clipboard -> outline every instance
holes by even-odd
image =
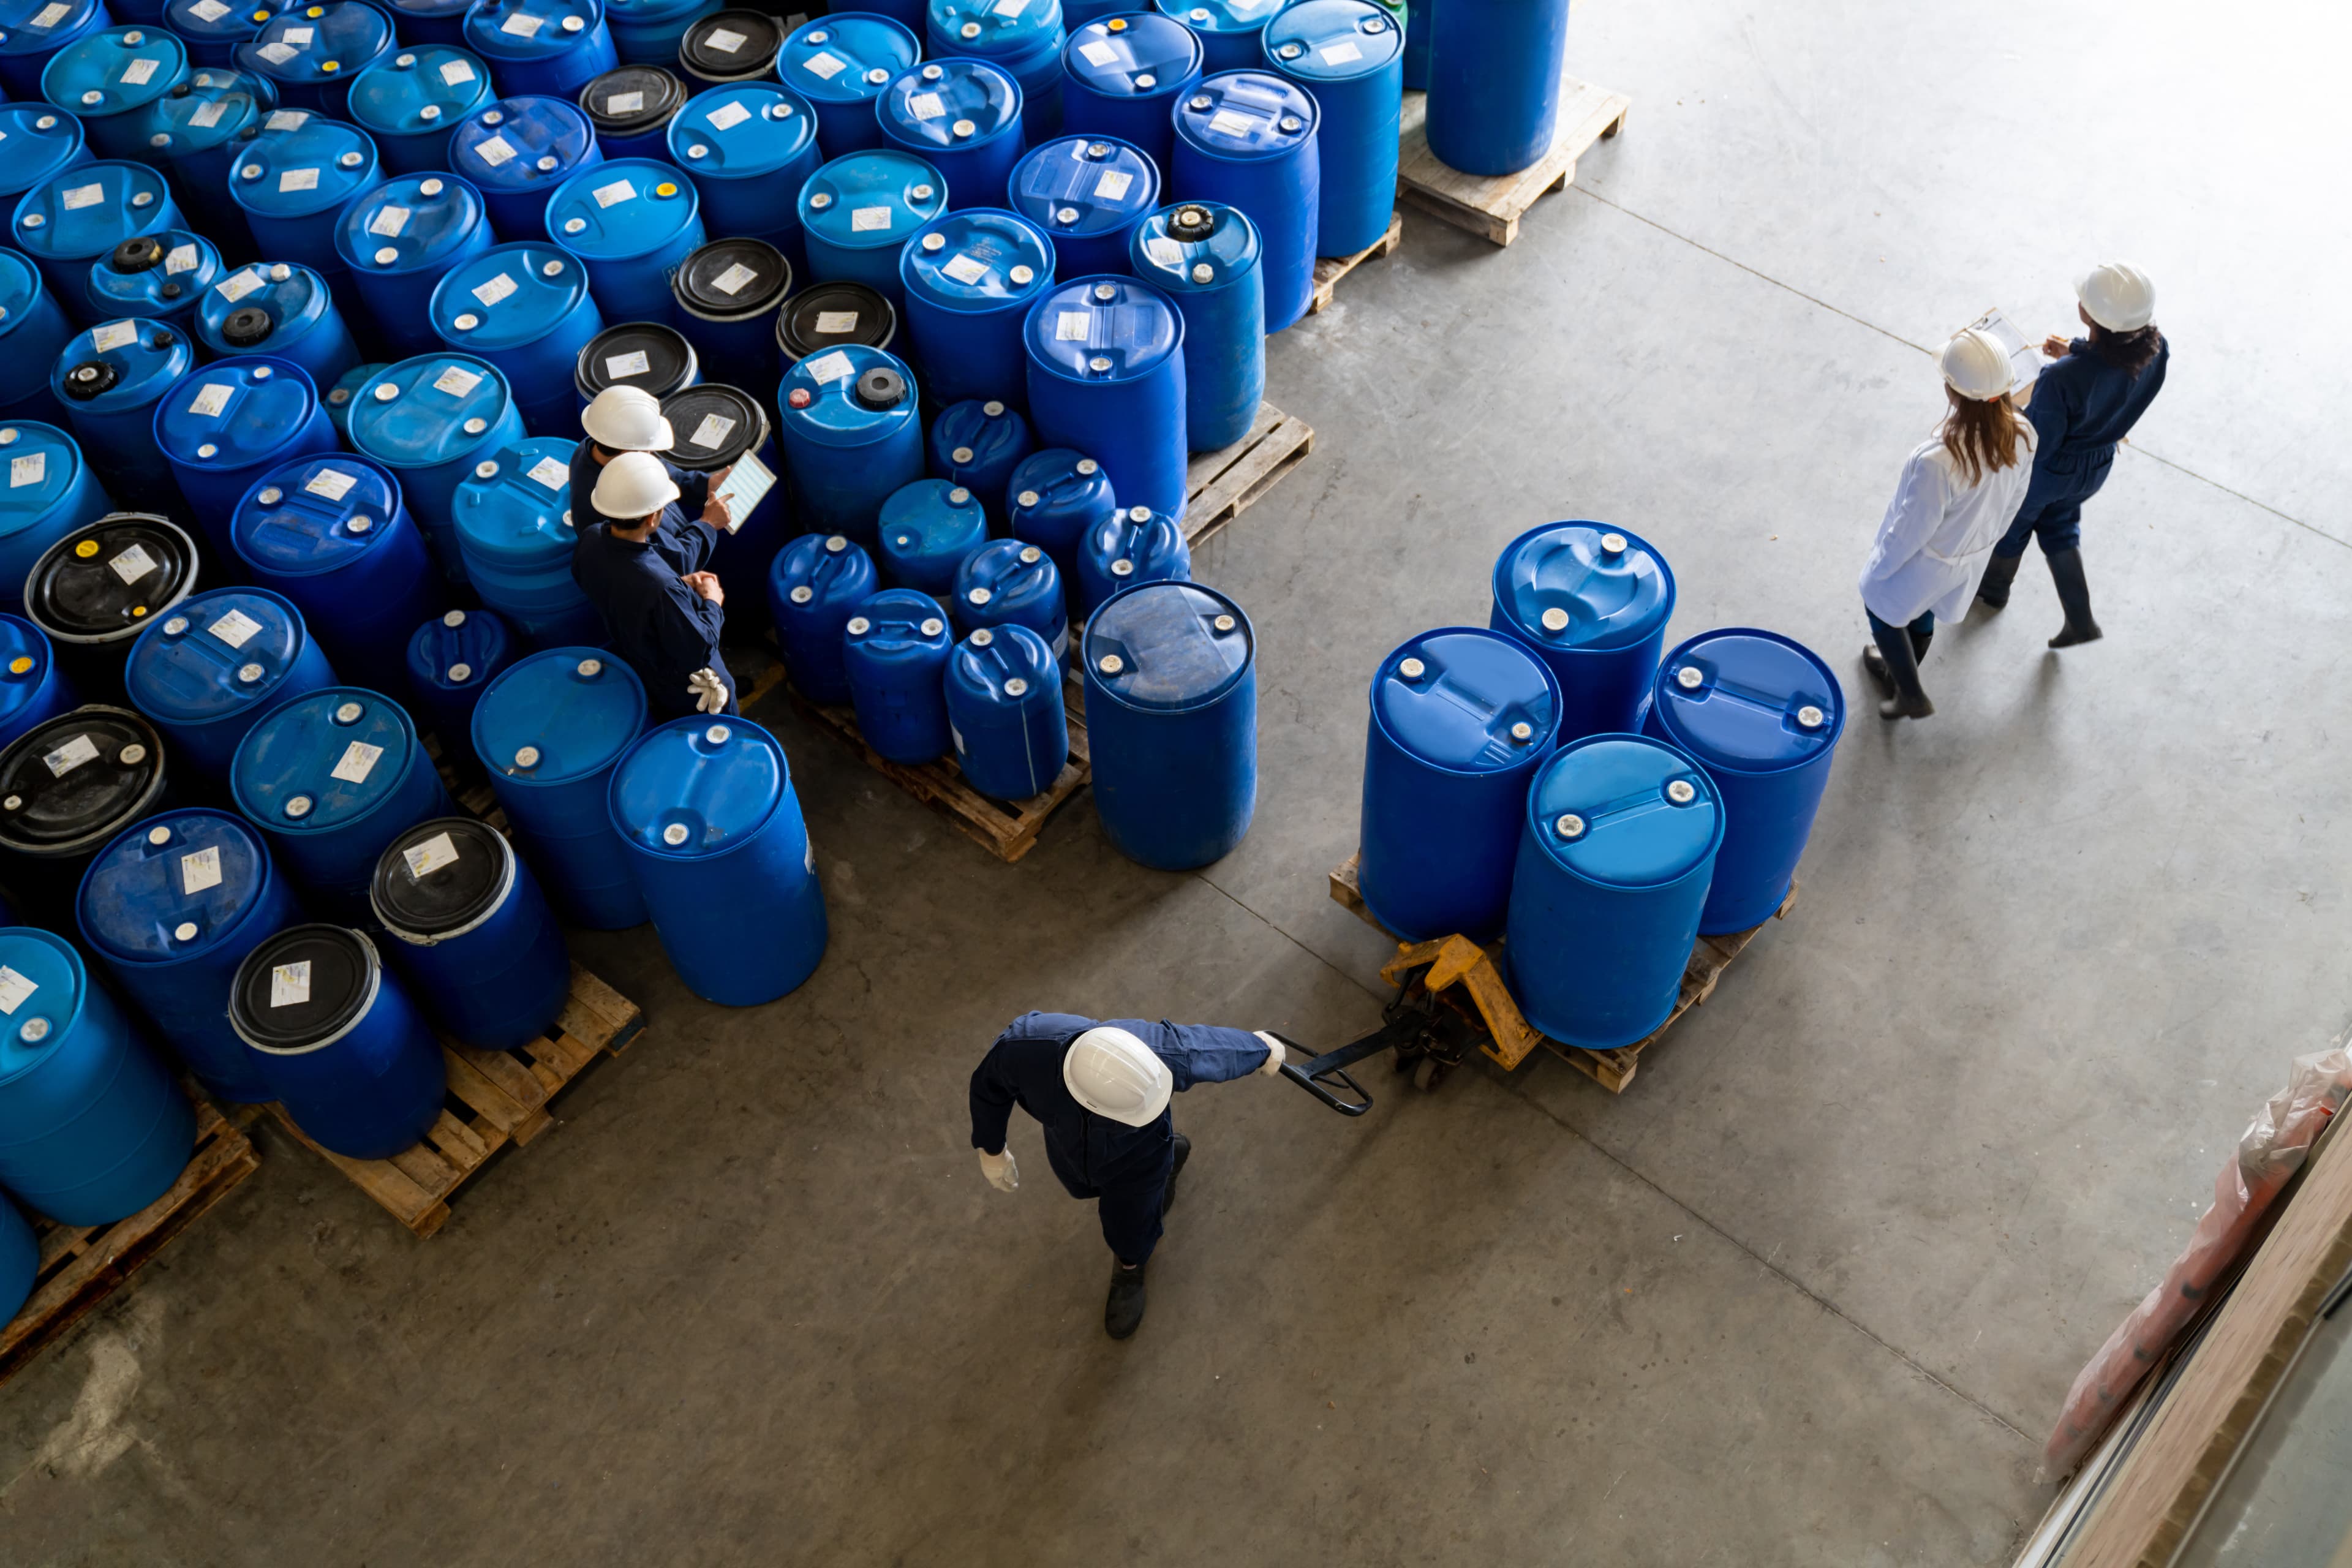
[[[736,461],[728,478],[715,491],[730,501],[730,517],[727,531],[732,535],[776,483],[777,476],[753,453],[747,452]]]

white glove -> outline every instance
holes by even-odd
[[[1284,1045],[1272,1035],[1264,1031],[1255,1031],[1255,1036],[1269,1047],[1269,1054],[1265,1063],[1254,1071],[1260,1075],[1271,1077],[1278,1076],[1286,1061],[1286,1050]]]
[[[728,705],[728,694],[724,684],[713,669],[707,667],[693,673],[689,678],[689,695],[696,700],[698,710],[703,713],[722,713]]]
[[[992,1154],[983,1150],[977,1151],[980,1164],[985,1179],[999,1191],[1009,1193],[1015,1191],[1019,1185],[1017,1163],[1008,1145],[1001,1153]]]

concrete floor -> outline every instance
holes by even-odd
[[[1117,858],[1079,804],[1008,868],[782,712],[834,918],[831,954],[805,989],[772,1008],[730,1014],[686,996],[646,933],[583,939],[586,958],[647,1009],[653,1034],[562,1101],[566,1125],[462,1194],[446,1232],[418,1245],[319,1161],[273,1138],[260,1175],[0,1394],[0,1559],[11,1564],[1446,1563],[1998,1564],[2045,1503],[2034,1456],[2070,1376],[2185,1237],[2224,1149],[2294,1054],[2323,1046],[2347,1014],[2352,792],[2338,753],[2352,573],[2343,202],[2345,16],[2324,0],[2242,8],[1995,0],[1976,6],[1591,0],[1570,33],[1581,72],[1633,95],[1632,121],[1504,251],[1413,215],[1403,247],[1273,347],[1272,395],[1320,433],[1312,461],[1202,552],[1197,570],[1249,607],[1262,634],[1262,797],[1251,838],[1202,876],[1155,875]],[[1901,460],[1941,407],[1927,347],[1995,302],[2034,330],[2071,320],[2072,272],[2113,253],[2152,270],[2177,352],[2168,389],[2093,509],[2086,548],[2106,641],[2048,656],[2058,613],[2036,563],[2008,612],[1938,639],[1928,724],[1853,721],[1791,913],[1615,1100],[1557,1062],[1470,1074],[1349,1122],[1264,1079],[1197,1091],[1179,1108],[1198,1148],[1135,1342],[1100,1335],[1105,1261],[1090,1210],[1056,1194],[1025,1120],[1018,1195],[986,1189],[966,1145],[965,1076],[1003,1019],[1032,1005],[1230,1022],[1335,1044],[1375,1023],[1381,939],[1325,899],[1324,872],[1354,847],[1365,678],[1412,630],[1483,617],[1492,554],[1524,526],[1564,515],[1617,520],[1663,543],[1683,584],[1675,632],[1762,623],[1821,647],[1857,689],[1855,571]]]

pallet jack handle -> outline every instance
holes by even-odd
[[[1360,1117],[1371,1108],[1371,1097],[1345,1069],[1359,1062],[1418,1037],[1427,1023],[1423,1015],[1394,1008],[1391,1014],[1377,1030],[1349,1044],[1299,1063],[1286,1061],[1281,1069],[1282,1076],[1297,1084],[1329,1109],[1349,1117]],[[1274,1034],[1287,1048],[1304,1054],[1306,1048],[1277,1033]],[[1341,1089],[1353,1098],[1341,1099]]]

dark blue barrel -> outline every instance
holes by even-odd
[[[101,1226],[134,1215],[168,1191],[188,1161],[194,1141],[194,1110],[140,1030],[89,973],[71,944],[46,931],[19,927],[0,930],[0,1185],[33,1209],[68,1226]]]
[[[226,812],[195,807],[150,816],[119,835],[99,855],[84,876],[76,903],[76,920],[84,942],[168,1047],[216,1098],[241,1102],[266,1101],[271,1094],[228,1021],[231,989],[238,965],[255,946],[302,918],[290,888],[271,863],[266,845],[249,826]]]
[[[92,161],[79,121],[71,113],[37,100],[31,102],[0,103],[0,198],[11,205],[26,191],[61,171]]]
[[[1450,0],[1433,16],[1429,31],[1426,135],[1430,150],[1442,163],[1465,173],[1491,176],[1511,174],[1535,163],[1550,149],[1555,134],[1569,5],[1528,5],[1509,0]]]
[[[194,588],[198,571],[196,545],[190,536],[163,516],[117,511],[59,539],[33,566],[25,582],[26,615],[49,639],[55,655],[79,691],[106,701],[116,701],[125,690],[125,663],[143,630],[182,601]]]
[[[0,608],[21,613],[26,578],[35,563],[56,542],[114,510],[97,477],[71,436],[53,426],[28,421],[0,426],[0,458],[7,463],[12,484],[0,491]]]
[[[401,691],[406,675],[403,647],[413,626],[436,613],[444,602],[442,582],[391,473],[366,458],[341,452],[300,458],[271,468],[241,500],[231,524],[236,558],[257,583],[287,597],[301,610],[306,624],[344,679],[379,690]]]
[[[112,18],[102,0],[8,0],[0,6],[0,87],[10,99],[37,103],[42,100],[41,76],[49,59],[69,45],[111,25]]]
[[[492,99],[488,68],[467,50],[445,44],[421,43],[389,55],[354,79],[349,91],[349,116],[374,139],[387,173],[397,174],[448,172],[452,132],[461,121]]]
[[[668,160],[667,131],[687,100],[688,90],[674,72],[655,64],[624,64],[597,77],[580,90],[578,101],[590,119],[599,146],[607,160],[635,159]]]
[[[1579,521],[1542,525],[1520,535],[1499,555],[1492,580],[1493,604],[1489,625],[1526,643],[1550,666],[1563,690],[1562,744],[1591,733],[1634,731],[1658,662],[1675,596],[1675,580],[1662,555],[1636,534],[1601,523]]]
[[[1199,38],[1189,27],[1160,14],[1140,11],[1089,21],[1072,29],[1064,58],[1066,72],[1064,132],[1108,136],[1139,147],[1164,172],[1172,153],[1172,113],[1175,103],[1192,89],[1202,75],[1204,55]]]
[[[1556,1041],[1588,1049],[1612,1049],[1638,1042],[1665,1022],[1675,1005],[1724,834],[1724,809],[1715,785],[1691,758],[1666,745],[1629,734],[1599,734],[1566,742],[1538,771],[1528,795],[1508,903],[1507,958],[1513,994],[1528,1023]]]
[[[1090,530],[1082,541],[1076,583],[1076,609],[1082,623],[1114,595],[1141,583],[1191,580],[1191,554],[1181,527],[1165,514],[1138,506],[1123,509]]]
[[[925,479],[901,488],[885,501],[879,516],[879,546],[884,577],[891,586],[916,590],[942,601],[950,594],[963,562],[988,541],[985,510],[969,489],[943,479]]]
[[[1405,90],[1425,90],[1428,85],[1429,36],[1433,7],[1429,0],[1422,0],[1421,4],[1410,6],[1402,61],[1402,80]]]
[[[163,9],[163,24],[183,40],[192,68],[233,68],[237,47],[257,38],[262,27],[288,6],[284,0],[255,0],[254,4],[232,5],[224,0],[170,0]]]
[[[639,321],[608,327],[583,349],[574,369],[574,396],[583,412],[596,395],[614,385],[634,385],[659,399],[699,381],[699,361],[689,341],[670,326]]]
[[[684,718],[640,738],[614,773],[608,798],[610,814],[671,965],[688,988],[706,1000],[726,1005],[755,1005],[788,994],[813,973],[824,952],[828,928],[813,852],[782,747],[765,731],[744,719]]]
[[[173,781],[161,734],[143,718],[125,709],[88,703],[26,730],[0,752],[0,867],[19,915],[35,915],[47,926],[66,921],[84,871],[100,848],[127,827],[159,809]]]
[[[91,268],[126,239],[184,226],[162,173],[142,163],[99,162],[67,167],[27,190],[16,203],[11,221],[11,243],[39,266],[48,292],[70,318],[88,319],[83,288]]]
[[[1025,402],[1025,358],[1021,334],[1029,307],[1053,282],[1056,253],[1043,229],[1013,213],[990,207],[967,207],[927,223],[902,250],[898,266],[911,351],[924,363],[931,397],[951,404],[971,399]]]
[[[515,1050],[548,1036],[570,996],[572,967],[560,926],[536,879],[501,833],[475,816],[453,816],[419,823],[396,837],[380,858],[370,894],[373,913],[389,940],[385,949],[443,1031],[463,1044],[482,1050]]]
[[[1025,327],[1030,416],[1040,445],[1087,451],[1108,470],[1121,503],[1181,517],[1186,507],[1188,457],[1183,421],[1186,389],[1182,355],[1183,324],[1171,300],[1152,286],[1126,277],[1097,276],[1061,282],[1033,307]]]
[[[877,148],[824,163],[806,182],[796,204],[812,281],[860,281],[902,305],[898,255],[908,238],[945,210],[948,192],[940,174],[921,158],[901,152]]]
[[[605,805],[612,771],[646,727],[648,705],[641,684],[625,662],[588,647],[553,648],[521,660],[499,676],[483,694],[472,720],[472,743],[517,838],[557,909],[572,923],[596,930],[622,930],[645,922],[647,910]]]
[[[876,106],[885,142],[922,158],[939,172],[946,184],[950,210],[1000,205],[1010,174],[1024,151],[1021,89],[1003,70],[981,59],[952,58],[929,61],[899,73],[888,85]]]
[[[1658,668],[1643,732],[1671,743],[1695,759],[1716,784],[1725,814],[1724,836],[1698,930],[1709,935],[1746,931],[1774,916],[1786,898],[1824,790],[1845,716],[1843,689],[1827,665],[1811,650],[1779,634],[1748,628],[1729,628],[1704,633],[1675,648]]]
[[[251,40],[236,47],[235,65],[273,84],[281,106],[340,118],[347,114],[351,83],[396,47],[394,25],[389,16],[363,0],[326,0],[285,11],[263,26]]]
[[[689,92],[774,77],[777,58],[790,23],[775,14],[751,9],[730,9],[703,15],[687,27],[673,56]]]
[[[362,932],[338,926],[312,924],[289,927],[248,952],[233,980],[229,1020],[248,1050],[257,1073],[299,1129],[322,1149],[352,1159],[384,1159],[416,1144],[440,1116],[446,1093],[445,1057],[425,1018],[400,981],[383,968],[376,945]]]
[[[478,609],[448,611],[420,625],[407,645],[408,688],[416,719],[441,738],[446,748],[458,746],[470,731],[473,711],[490,683],[527,650],[503,618],[494,612]]]
[[[464,42],[463,21],[471,0],[384,0],[385,5],[394,18],[398,36],[406,43],[461,46]]]
[[[1083,640],[1083,666],[1095,805],[1108,840],[1121,853],[1145,866],[1166,870],[1192,869],[1215,861],[1238,845],[1250,826],[1256,795],[1256,698],[1253,628],[1236,603],[1214,590],[1187,583],[1164,582],[1127,590],[1102,606],[1087,623]]]
[[[184,205],[187,226],[205,235],[226,256],[247,258],[256,254],[247,223],[229,187],[236,156],[267,128],[286,129],[308,117],[308,110],[278,110],[275,87],[265,79],[232,66],[217,65],[194,69],[184,89],[151,103],[142,114],[145,148],[142,157],[169,174]]]
[[[0,750],[26,731],[79,704],[71,681],[58,668],[47,636],[39,628],[18,616],[0,614]]]
[[[493,247],[448,270],[434,291],[428,310],[433,328],[446,344],[494,364],[506,379],[525,430],[539,437],[575,434],[578,427],[573,376],[580,351],[604,329],[604,321],[591,293],[587,269],[575,256],[551,241],[521,241]]]
[[[237,153],[227,187],[243,212],[257,249],[269,258],[304,264],[336,283],[348,270],[337,247],[337,231],[346,207],[384,182],[373,138],[356,127],[312,115],[289,131],[262,134]]]
[[[851,700],[843,657],[845,624],[880,586],[871,555],[844,536],[809,533],[795,539],[773,557],[768,580],[768,599],[787,674],[803,697],[824,705],[844,705]]]
[[[1026,626],[1014,624],[974,629],[952,652],[943,681],[958,765],[973,788],[996,798],[1019,801],[1038,795],[1052,784],[1068,762],[1068,741],[1060,668],[1045,640]]]
[[[1221,203],[1245,212],[1259,234],[1266,331],[1278,332],[1305,314],[1313,292],[1320,187],[1317,102],[1306,89],[1263,70],[1234,72],[1206,79],[1178,111],[1171,186],[1185,199]]]
[[[772,402],[781,374],[775,320],[793,280],[790,263],[776,247],[760,238],[738,237],[710,241],[686,257],[672,280],[676,321],[693,347],[702,377],[741,389],[764,405]]]
[[[213,355],[265,354],[299,365],[317,386],[331,385],[362,362],[362,355],[324,279],[305,265],[281,262],[244,267],[205,293],[197,319],[197,334]]]
[[[864,545],[875,543],[880,506],[896,489],[924,476],[923,445],[914,382],[902,363],[883,351],[853,345],[827,350],[793,365],[781,383],[779,436],[791,487],[793,514],[804,531],[842,534]]]
[[[1218,450],[1244,439],[1254,426],[1263,401],[1265,376],[1265,298],[1260,241],[1255,226],[1239,208],[1197,201],[1164,208],[1138,226],[1131,241],[1130,262],[1134,274],[1165,291],[1184,321],[1183,355],[1186,382],[1185,425],[1188,447],[1194,451]]]
[[[1008,483],[1008,520],[1013,537],[1040,546],[1054,562],[1064,584],[1074,581],[1082,542],[1090,527],[1110,518],[1118,505],[1109,476],[1097,460],[1066,447],[1049,447],[1034,453],[1016,467]]]
[[[1020,88],[1022,121],[1025,139],[1034,145],[1061,132],[1063,117],[1063,50],[1067,40],[1058,0],[929,0],[925,9],[925,55],[935,59],[971,56],[990,61],[1013,79]]]
[[[184,331],[192,330],[202,298],[226,273],[218,251],[210,240],[182,228],[125,240],[92,267],[83,295],[97,318],[107,320],[132,317],[173,323]],[[5,268],[7,253],[0,253],[0,268]],[[8,287],[5,278],[0,278],[0,292]]]
[[[148,153],[138,112],[184,81],[189,65],[184,44],[166,28],[153,25],[111,28],[89,34],[56,54],[43,69],[42,94],[50,103],[71,112],[81,121],[90,150],[100,158],[138,159]]]
[[[457,537],[468,579],[485,605],[512,624],[530,645],[541,647],[603,643],[607,634],[601,616],[572,580],[570,567],[577,539],[572,520],[569,463],[577,441],[556,437],[533,437],[481,459],[457,491],[454,505]]]
[[[709,474],[732,469],[724,488],[732,504],[732,522],[717,542],[709,567],[722,579],[749,584],[764,583],[773,555],[799,528],[791,519],[784,489],[780,483],[782,458],[774,436],[774,423],[761,402],[739,387],[704,382],[663,398],[660,410],[675,434],[676,445],[662,454],[668,463],[689,471]],[[751,594],[740,606],[743,623],[756,626],[765,603]]]
[[[23,1213],[5,1194],[0,1194],[0,1321],[14,1318],[29,1298],[39,1272],[40,1252],[37,1238]]]
[[[233,523],[236,506],[249,489],[280,463],[338,447],[336,433],[308,375],[292,363],[265,357],[243,356],[215,362],[183,381],[157,409],[154,430],[157,443],[171,464],[182,494],[216,553],[225,559],[234,556]]]
[[[464,17],[464,43],[488,62],[498,84],[506,96],[541,95],[569,100],[598,76],[618,65],[618,57],[605,19],[603,0],[477,0]]]
[[[339,441],[346,437],[349,412],[352,401],[361,387],[389,366],[385,362],[372,362],[353,367],[324,392],[322,397]]]
[[[181,765],[216,783],[226,783],[238,744],[260,717],[301,695],[336,683],[336,674],[294,605],[267,589],[234,586],[194,595],[149,621],[133,646],[124,675],[131,704],[156,724]]]
[[[1054,274],[1062,279],[1126,271],[1129,240],[1135,226],[1160,203],[1161,173],[1142,150],[1108,136],[1066,137],[1033,147],[1010,176],[1009,205],[1049,236],[1056,254]]]
[[[445,578],[462,584],[465,580],[453,510],[456,489],[479,460],[523,438],[523,423],[503,375],[486,360],[446,353],[418,356],[394,364],[361,388],[347,426],[350,445],[394,471],[412,515],[421,526]]]
[[[883,758],[908,765],[931,762],[949,751],[952,743],[942,684],[943,670],[953,641],[941,605],[929,595],[904,588],[886,590],[868,598],[845,625],[845,668],[860,732],[867,744]]]
[[[449,167],[480,191],[491,226],[499,238],[509,241],[549,237],[545,218],[548,198],[578,171],[603,162],[586,116],[572,103],[555,98],[528,96],[505,98],[465,118],[452,135]]]
[[[1231,70],[1257,68],[1263,64],[1263,35],[1267,23],[1285,7],[1286,0],[1153,0],[1158,11],[1183,23],[1198,36],[1203,50],[1202,74],[1213,75]]]
[[[1529,784],[1555,747],[1559,713],[1559,687],[1547,666],[1517,641],[1488,630],[1452,627],[1418,634],[1388,656],[1372,679],[1360,827],[1359,879],[1365,903],[1382,927],[1402,940],[1419,942],[1460,932],[1483,942],[1503,929]]]
[[[933,423],[929,439],[929,458],[934,473],[972,491],[984,508],[992,531],[1001,536],[1007,531],[1007,489],[1013,471],[1034,451],[1034,444],[1026,420],[999,398],[957,402],[943,409]]]
[[[48,373],[49,384],[87,460],[105,476],[110,493],[130,507],[169,512],[184,505],[169,464],[157,446],[153,432],[156,407],[195,364],[194,348],[180,326],[131,318],[108,321],[69,340]]]
[[[391,351],[404,357],[431,352],[441,345],[430,305],[442,280],[453,270],[491,248],[495,241],[481,194],[466,179],[446,174],[401,175],[371,192],[347,207],[336,229],[336,244],[354,289],[371,315],[376,333]]]
[[[606,20],[617,58],[625,64],[667,64],[676,59],[681,40],[688,27],[697,19],[720,8],[724,0],[611,0],[606,8]]]
[[[50,295],[41,272],[28,259],[11,250],[0,249],[0,353],[17,367],[54,366],[74,331],[73,324]],[[19,374],[0,392],[0,423],[26,420],[62,425],[66,416],[46,376]]]
[[[1351,257],[1381,241],[1395,214],[1402,80],[1402,34],[1390,15],[1369,0],[1301,0],[1278,15],[1265,29],[1265,67],[1308,91],[1319,111],[1317,252],[1328,257]]]
[[[370,878],[384,846],[404,828],[425,818],[450,815],[454,807],[407,714],[391,699],[362,688],[334,687],[313,691],[267,714],[247,732],[232,763],[231,793],[237,810],[265,833],[277,860],[304,888],[311,910],[342,918],[365,918]]]
[[[586,263],[595,300],[609,321],[667,321],[670,309],[669,274],[706,237],[693,184],[667,163],[641,159],[604,163],[568,180],[548,203],[547,224],[551,237]]]
[[[787,35],[774,63],[778,80],[809,102],[816,117],[819,142],[825,156],[834,158],[885,145],[874,105],[890,81],[921,57],[914,33],[886,16],[865,12],[845,12],[839,16],[820,16]]]
[[[1038,634],[1057,660],[1067,653],[1069,619],[1065,600],[1065,582],[1054,562],[1041,547],[1015,539],[993,540],[966,559],[952,589],[951,606],[957,630],[966,636],[977,630],[1019,625]]]
[[[1066,0],[1063,10],[1066,29],[1073,32],[1088,23],[1129,10],[1133,0]]]
[[[776,322],[780,365],[786,372],[802,360],[818,356],[831,349],[856,345],[885,351],[892,350],[898,336],[898,312],[887,298],[862,283],[836,282],[812,285],[800,290],[781,310]]]
[[[797,275],[805,271],[805,252],[796,206],[797,194],[819,163],[814,111],[803,98],[774,82],[746,82],[698,93],[671,122],[667,134],[668,160],[686,172],[698,190],[707,233],[764,239],[782,253]]]

